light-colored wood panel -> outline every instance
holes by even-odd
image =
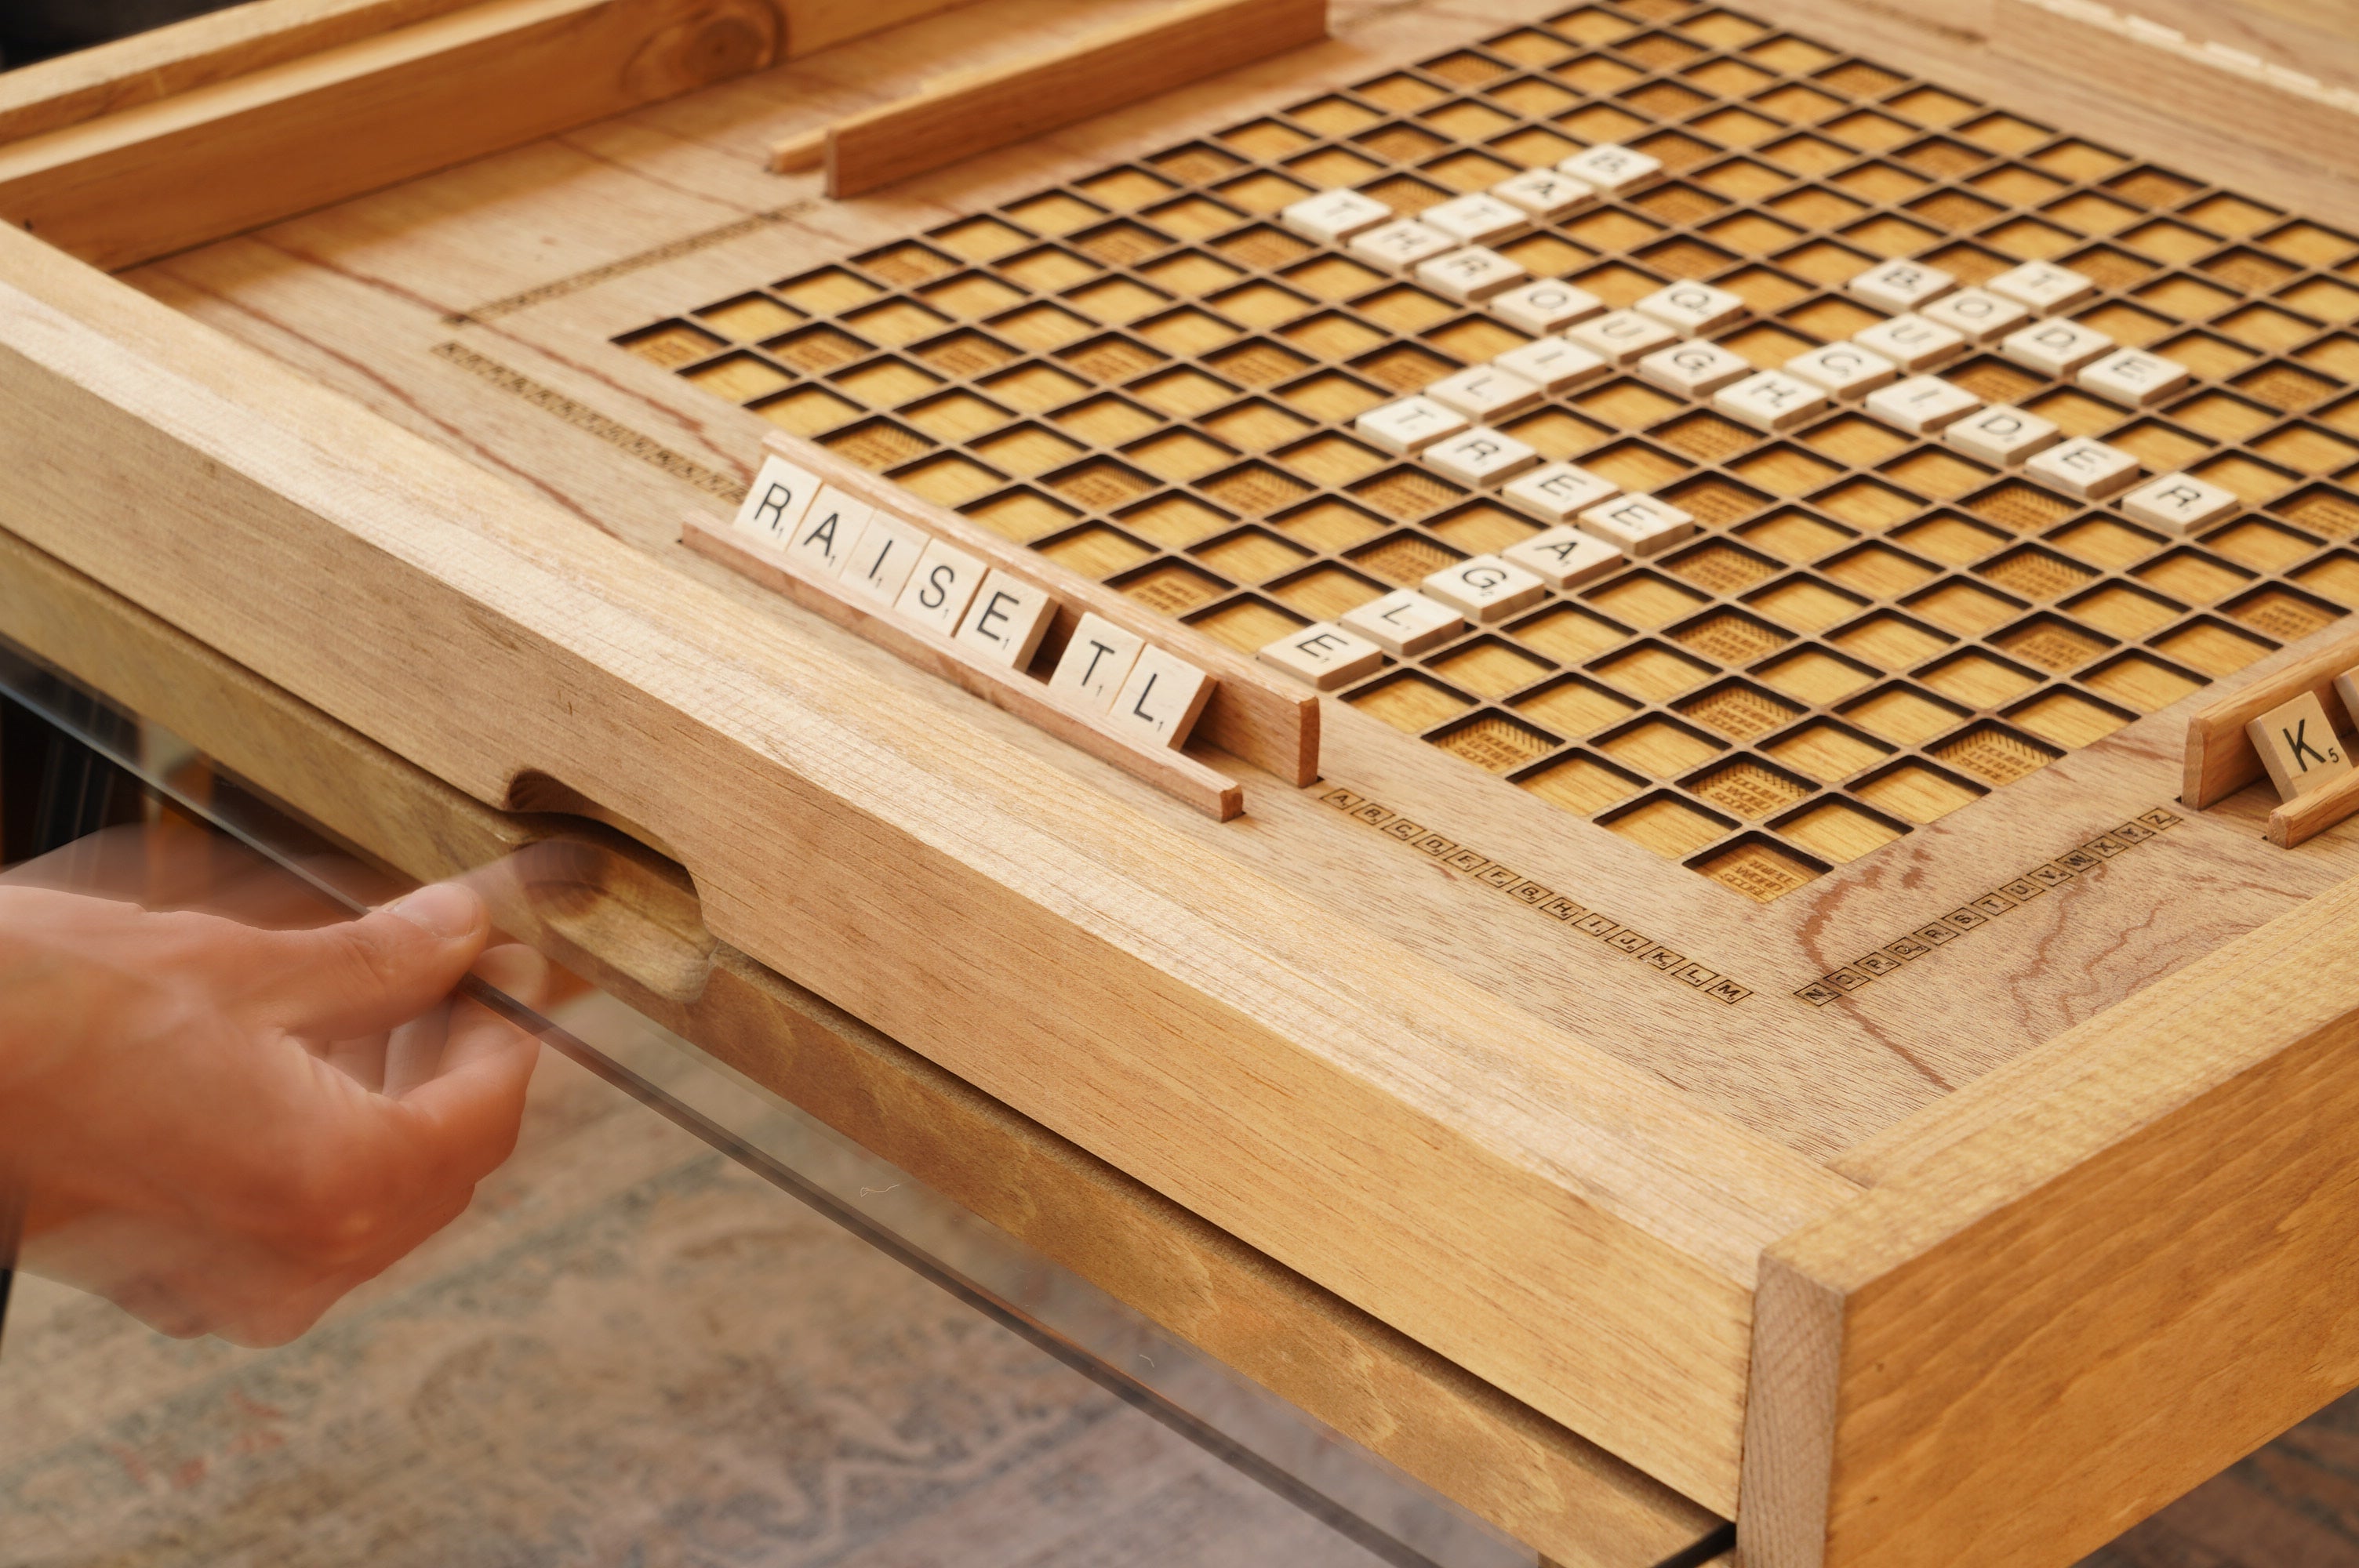
[[[107,267],[127,265],[768,65],[781,49],[784,23],[768,0],[495,0],[18,142],[0,152],[0,215],[71,253]]]
[[[1081,39],[1056,53],[951,79],[900,103],[886,105],[829,127],[824,150],[830,197],[855,197],[913,175],[1070,125],[1105,112],[1310,42],[1326,35],[1326,0],[1187,0],[1180,5]],[[774,169],[793,167],[773,159]]]
[[[2359,92],[2282,67],[2206,50],[2206,35],[2173,38],[2140,29],[2122,12],[2084,0],[1993,0],[1992,36],[2002,54],[2053,66],[2084,77],[2119,81],[2125,75],[2190,119],[2227,129],[2257,143],[2306,149],[2326,166],[2348,174],[2352,167],[2343,151],[2359,133]],[[2356,52],[2347,47],[2339,52],[2346,61]]]
[[[1733,1506],[1751,1266],[1761,1246],[1842,1198],[1850,1185],[1400,947],[1328,939],[1332,913],[1198,846],[1112,793],[1066,787],[1017,750],[783,636],[777,625],[699,584],[651,575],[633,551],[18,235],[0,237],[6,275],[0,436],[37,458],[5,499],[6,525],[477,796],[497,801],[526,773],[546,774],[674,845],[697,881],[711,929],[1206,1217],[1708,1505]],[[254,583],[368,585],[366,592],[285,593],[255,615]],[[436,678],[387,682],[387,665]],[[917,968],[876,955],[925,953]]]
[[[1203,1349],[1571,1568],[1646,1568],[1712,1530],[1707,1512],[736,951],[712,944],[684,876],[650,872],[617,896],[614,868],[630,847],[598,844],[572,857],[603,871],[587,905],[569,900],[502,909],[503,927],[532,936],[560,961]],[[576,824],[493,812],[15,537],[0,533],[0,633],[136,711],[160,717],[217,762],[419,881],[465,874],[551,834],[578,838]]]
[[[2359,1241],[2345,1220],[2359,1195],[2359,987],[2343,958],[2359,910],[2359,888],[2346,882],[1922,1113],[1910,1130],[1843,1162],[1875,1186],[1848,1207],[1770,1248],[1759,1288],[1742,1538],[1746,1563],[1767,1568],[1933,1563],[2046,1564],[2072,1561],[2359,1381],[2359,1325],[2334,1281],[2359,1269]]]
[[[477,0],[253,0],[10,70],[0,76],[0,142],[18,140],[212,84],[463,8]]]

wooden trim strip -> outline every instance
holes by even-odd
[[[2279,805],[2272,811],[2266,831],[2269,841],[2281,849],[2291,849],[2332,828],[2359,812],[2359,772],[2351,773],[2329,784]]]
[[[2245,730],[2249,721],[2307,691],[2316,694],[2338,733],[2350,733],[2355,723],[2333,686],[2334,677],[2359,666],[2359,633],[2337,640],[2318,652],[2198,711],[2189,721],[2182,801],[2192,809],[2205,809],[2264,775],[2264,766]]]
[[[1147,610],[1125,595],[1071,571],[853,462],[819,443],[781,431],[765,435],[765,448],[863,501],[908,518],[1002,569],[1042,586],[1059,601],[1058,619],[1049,634],[1049,646],[1061,646],[1084,610],[1172,651],[1213,676],[1219,684],[1196,726],[1195,737],[1266,771],[1294,787],[1307,786],[1320,778],[1321,710],[1317,695],[1281,678],[1201,633]]]
[[[495,0],[0,148],[0,216],[78,256],[107,268],[125,267],[762,68],[777,59],[784,27],[769,0]]]
[[[2336,1282],[2359,1271],[2359,979],[2347,958],[2359,903],[2359,879],[2341,884],[1936,1104],[1849,1168],[1878,1184],[1767,1249],[1757,1287],[1740,1537],[1749,1568],[1911,1568],[1970,1561],[1984,1568],[2041,1568],[2073,1561],[2359,1382],[2359,1321]]]
[[[0,74],[0,143],[17,141],[220,82],[464,8],[477,0],[254,0]]]
[[[1326,0],[1190,0],[1168,11],[1086,36],[1063,50],[953,77],[912,97],[849,117],[830,128],[825,151],[827,194],[839,199],[858,196],[918,174],[1030,138],[1327,37]],[[798,139],[781,145],[770,166],[782,170],[793,159]]]
[[[1102,725],[1048,698],[1045,684],[1018,673],[995,668],[947,640],[932,638],[884,616],[868,614],[848,600],[816,588],[787,568],[783,557],[692,514],[682,519],[682,544],[891,652],[912,665],[933,674],[1143,781],[1219,821],[1229,821],[1244,812],[1243,791],[1235,782],[1180,752],[1149,752]]]

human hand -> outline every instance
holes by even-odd
[[[537,1006],[547,971],[538,955],[518,946],[485,949],[490,925],[482,901],[465,886],[427,887],[361,919],[311,929],[271,931],[203,913],[149,913],[129,903],[33,886],[0,885],[0,1152],[27,1198],[24,1267],[107,1296],[161,1331],[184,1337],[210,1332],[248,1346],[282,1343],[302,1333],[340,1296],[380,1272],[465,1209],[475,1184],[512,1152],[538,1042],[477,1002],[449,994],[471,966],[494,986]]]

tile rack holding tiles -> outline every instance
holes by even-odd
[[[1534,336],[1277,221],[1279,210],[1325,189],[1360,189],[1404,216],[1607,143],[1659,159],[1663,178],[1490,245],[1534,277],[1566,279],[1619,309],[1671,283],[1705,282],[1745,301],[1744,319],[1703,335],[1764,371],[1880,319],[1844,286],[1879,261],[1914,257],[1974,286],[2032,260],[2082,273],[2097,291],[2059,315],[2188,366],[2187,391],[2138,411],[1982,351],[1939,369],[1949,382],[2133,454],[2149,476],[2190,471],[2239,498],[2229,517],[2181,537],[1914,434],[1843,399],[1810,423],[1768,434],[1631,374],[1613,375],[1496,422],[1513,438],[1693,515],[1696,535],[1340,685],[1334,697],[1755,898],[1773,899],[2321,627],[2359,603],[2359,503],[2345,487],[2359,459],[2359,241],[1709,5],[1633,0],[1584,5],[1147,157],[627,333],[622,345],[1244,652],[1527,539],[1541,526],[1500,497],[1360,438],[1357,418]]]

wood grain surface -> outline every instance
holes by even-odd
[[[1844,1166],[1874,1188],[1845,1209],[1769,1249],[1756,1301],[1756,1368],[1741,1538],[1747,1563],[1785,1564],[2050,1563],[2087,1552],[2359,1380],[2359,1334],[2333,1281],[2359,1268],[2359,1241],[2345,1223],[2359,1176],[2359,990],[2343,979],[2359,889],[2343,885],[1977,1083]]]

